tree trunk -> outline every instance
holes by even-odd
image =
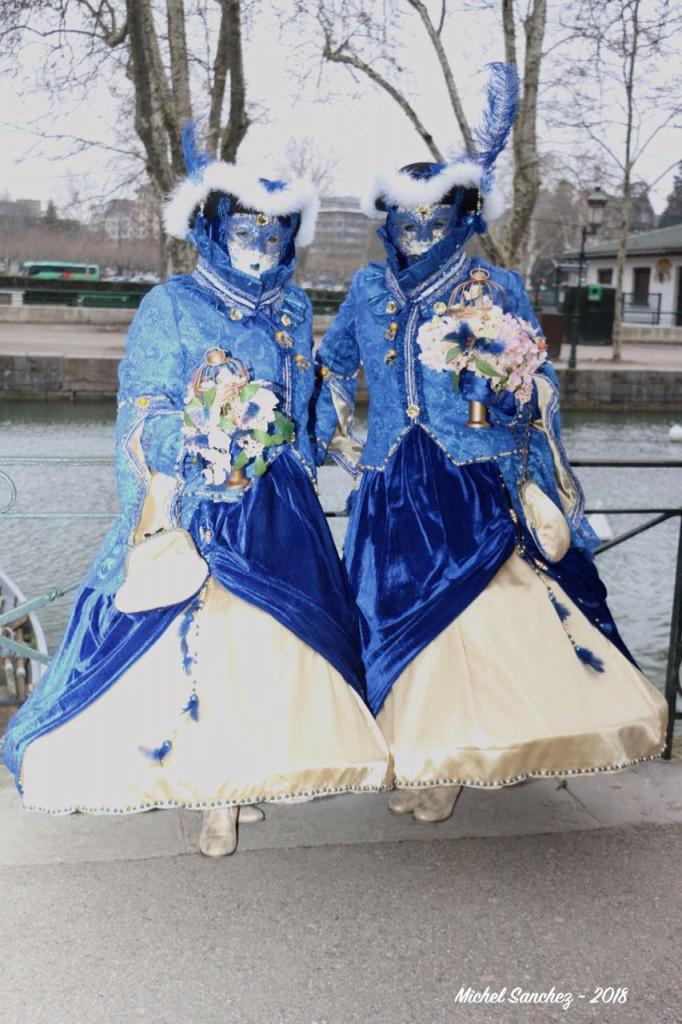
[[[634,0],[632,7],[632,37],[630,51],[626,53],[626,75],[625,79],[626,101],[626,131],[623,176],[622,202],[617,260],[614,320],[612,334],[612,359],[616,362],[622,361],[623,291],[623,283],[630,219],[631,197],[632,153],[632,141],[634,110],[633,105],[634,81],[639,39],[639,0]],[[625,41],[627,39],[627,24],[623,29]]]
[[[182,129],[192,115],[188,50],[186,37],[184,0],[166,0],[170,70],[170,84],[164,68],[150,0],[127,0],[129,47],[128,75],[135,86],[135,127],[144,147],[148,175],[160,195],[167,195],[185,172],[181,141]],[[221,23],[215,58],[210,107],[208,148],[213,155],[219,148],[222,159],[233,161],[250,124],[246,108],[246,94],[241,35],[240,0],[221,0]],[[188,243],[163,236],[161,243],[163,254],[161,261],[166,273],[184,273],[192,270],[197,258]],[[219,147],[218,143],[227,71],[230,75],[230,115]]]
[[[226,49],[230,75],[230,111],[228,123],[223,135],[220,153],[224,161],[233,162],[251,122],[246,109],[246,89],[243,58],[240,0],[222,0],[223,17],[226,21]]]
[[[540,187],[536,132],[538,89],[546,22],[547,0],[533,0],[531,8],[524,21],[526,44],[523,90],[513,137],[515,167],[511,218],[507,229],[501,233],[492,231],[481,237],[481,246],[487,258],[495,263],[523,269],[525,245],[530,222]],[[361,73],[383,90],[402,110],[424,142],[434,160],[440,161],[445,158],[438,143],[398,85],[393,84],[377,71],[375,66],[351,48],[352,33],[339,45],[331,39],[334,17],[320,19],[324,33],[323,60],[344,65]],[[472,133],[461,105],[453,71],[453,64],[448,59],[441,41],[441,33],[445,11],[443,6],[439,25],[434,24],[425,0],[406,0],[419,17],[434,50],[456,122],[467,147],[471,144]],[[501,0],[502,23],[505,47],[505,59],[510,63],[516,63],[516,35],[513,0]]]
[[[524,273],[524,260],[530,222],[539,192],[540,182],[536,130],[539,81],[546,21],[546,0],[535,0],[524,24],[526,41],[523,77],[523,89],[513,133],[514,170],[512,211],[505,239],[505,265]],[[502,11],[505,40],[505,53],[508,61],[516,61],[515,31],[512,0],[503,0]]]
[[[193,246],[187,241],[166,236],[165,244],[166,260],[166,275],[191,273],[197,265],[197,253]]]

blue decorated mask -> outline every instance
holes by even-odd
[[[285,219],[261,213],[235,213],[224,218],[225,245],[232,265],[236,270],[254,277],[260,277],[263,273],[276,267],[288,249],[294,234],[294,226]]]
[[[388,237],[401,255],[411,262],[421,257],[448,234],[456,222],[458,208],[454,205],[433,204],[410,209],[400,207],[392,209],[388,212],[386,223]]]

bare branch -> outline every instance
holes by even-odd
[[[431,134],[424,125],[415,110],[401,92],[371,66],[357,56],[343,52],[340,48],[332,49],[328,37],[325,42],[323,54],[325,60],[334,63],[344,64],[361,72],[382,89],[394,100],[403,111],[427,146],[435,160],[442,161],[443,155]]]
[[[463,109],[450,64],[444,49],[440,34],[440,29],[436,29],[422,0],[408,0],[409,5],[418,13],[436,54],[442,73],[452,108],[458,125],[461,131],[467,149],[471,149],[472,141],[472,133]]]

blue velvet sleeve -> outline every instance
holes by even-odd
[[[312,422],[312,439],[317,465],[321,465],[325,460],[330,442],[338,428],[351,431],[357,387],[357,374],[361,359],[356,334],[356,311],[358,278],[356,274],[348,294],[316,353],[316,384]],[[339,421],[339,409],[344,411],[344,424]]]
[[[140,440],[148,469],[175,475],[182,447],[184,363],[173,303],[165,286],[157,286],[145,296],[131,326],[128,336],[125,356],[119,367],[119,405],[134,403],[144,412],[144,423]]]

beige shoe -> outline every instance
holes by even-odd
[[[434,823],[446,820],[451,816],[457,799],[462,788],[461,786],[449,786],[447,787],[436,787],[422,791],[420,798],[413,812],[415,819],[423,822]]]
[[[238,806],[224,808],[219,808],[204,812],[202,828],[199,843],[199,848],[202,854],[208,857],[216,857],[229,856],[235,852],[237,845],[237,834]]]
[[[238,819],[239,825],[257,823],[263,821],[265,817],[264,811],[256,804],[244,805],[239,806],[239,810]]]
[[[423,792],[417,789],[395,789],[391,795],[388,805],[389,810],[396,814],[407,814],[413,812]]]

